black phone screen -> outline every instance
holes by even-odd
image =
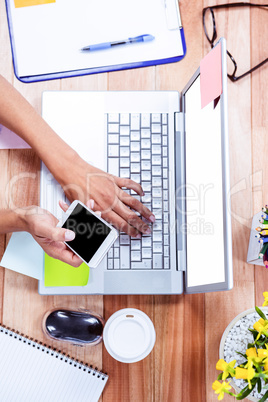
[[[104,241],[110,233],[111,229],[100,220],[91,213],[80,204],[77,204],[73,211],[65,222],[62,227],[74,231],[76,235],[74,240],[66,242],[84,261],[89,262]]]

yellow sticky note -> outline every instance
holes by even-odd
[[[77,269],[63,262],[53,258],[45,254],[44,261],[44,283],[46,287],[63,286],[85,286],[88,282],[90,268],[84,263],[82,264]]]
[[[14,0],[15,6],[15,8],[24,7],[32,6],[37,5],[41,5],[45,4],[54,3],[57,1],[55,0]]]

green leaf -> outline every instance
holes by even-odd
[[[238,398],[242,397],[243,394],[247,389],[248,391],[248,385],[245,386],[247,387],[245,387],[236,395],[236,399],[241,400]],[[240,398],[242,399],[244,398]]]
[[[247,359],[247,355],[237,351],[235,352],[240,355],[246,359]]]
[[[240,397],[236,396],[237,401],[238,400],[241,400],[245,398],[253,391],[254,387],[253,385],[251,389],[248,388],[244,393],[243,391],[243,393]]]
[[[262,346],[268,343],[267,337],[266,336],[263,340],[259,339],[256,343],[257,346]]]
[[[264,395],[259,401],[259,402],[263,402],[267,400],[268,398],[268,390]]]
[[[266,316],[265,315],[259,308],[260,307],[255,306],[255,308],[256,312],[260,315],[259,316],[265,320],[267,320]]]
[[[258,392],[260,393],[262,389],[261,379],[259,378],[258,377],[257,382]]]
[[[252,328],[248,328],[248,329],[252,334],[256,334],[257,336],[258,332],[256,329]]]
[[[255,387],[257,380],[258,379],[253,379],[251,382],[252,387],[253,388],[249,389],[249,384],[243,389],[242,389],[240,393],[236,395],[236,399],[239,400],[241,400],[245,398],[252,392]]]
[[[260,366],[258,365],[260,364],[255,363],[254,365],[258,373],[261,374],[262,377],[263,373],[263,372]]]
[[[222,380],[222,377],[223,373],[222,373],[218,375],[217,380]]]
[[[248,328],[248,330],[252,333],[254,342],[255,342],[258,335],[258,331],[257,331],[254,329]]]

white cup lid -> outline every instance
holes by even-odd
[[[133,363],[144,359],[151,351],[153,349],[156,337],[154,326],[152,322],[148,316],[140,310],[132,308],[125,308],[127,309],[122,309],[113,314],[107,321],[104,328],[103,337],[104,344],[109,354],[115,359],[121,362],[128,363]]]

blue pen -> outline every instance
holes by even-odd
[[[259,243],[264,244],[262,243],[267,243],[268,241],[268,236],[267,238],[263,238],[259,240]]]
[[[90,45],[82,48],[81,50],[84,51],[92,51],[108,49],[113,47],[114,46],[129,44],[137,43],[142,42],[146,42],[151,41],[155,39],[155,37],[149,34],[146,34],[131,38],[130,38],[123,40],[112,42],[107,42],[96,44]]]

